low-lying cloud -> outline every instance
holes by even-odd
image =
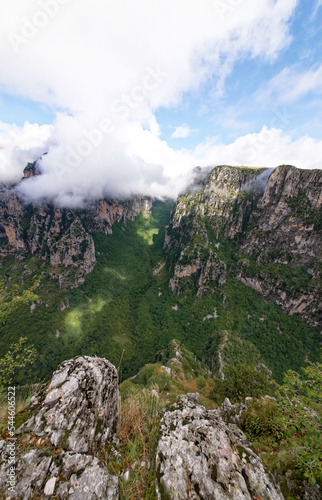
[[[24,127],[0,125],[0,182],[11,182],[20,178],[25,164],[48,152],[40,161],[42,175],[23,182],[19,188],[26,200],[49,199],[62,206],[82,206],[87,200],[104,196],[127,197],[138,193],[157,197],[176,196],[190,180],[192,168],[197,165],[206,166],[223,163],[272,166],[290,161],[300,167],[315,166],[322,151],[322,144],[305,137],[294,142],[280,130],[268,129],[241,137],[232,144],[221,144],[211,138],[192,150],[173,150],[162,138],[156,115],[157,109],[178,105],[186,92],[194,91],[212,79],[215,93],[220,94],[226,77],[236,61],[242,57],[274,59],[291,41],[288,25],[296,5],[296,0],[251,0],[240,2],[219,15],[215,0],[201,0],[198,4],[184,0],[108,0],[97,0],[89,5],[86,0],[53,0],[31,1],[18,0],[3,5],[0,39],[3,48],[0,54],[0,66],[6,69],[0,76],[0,89],[11,94],[45,104],[54,111],[56,118],[53,125],[31,125],[26,123]]]

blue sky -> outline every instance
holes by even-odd
[[[189,179],[190,172],[195,165],[212,166],[223,163],[270,167],[289,162],[301,168],[321,168],[322,144],[322,100],[322,0],[201,0],[197,3],[192,0],[98,0],[91,5],[87,0],[17,0],[4,6],[0,29],[0,66],[5,69],[0,73],[0,182],[11,182],[20,178],[25,162],[37,159],[45,150],[50,153],[41,160],[43,176],[35,181],[24,183],[25,195],[31,199],[50,198],[61,204],[82,204],[85,199],[107,195],[126,196],[136,193],[175,196]]]
[[[44,124],[53,123],[55,117],[55,113],[44,105],[45,104],[35,102],[29,99],[24,99],[17,96],[4,93],[0,93],[0,105],[1,121],[8,123],[14,123],[19,126],[23,126],[26,121],[33,123]]]
[[[322,62],[322,2],[300,1],[289,23],[292,42],[282,50],[273,61],[261,58],[249,59],[246,55],[235,63],[233,70],[226,80],[221,95],[216,95],[216,91],[211,84],[204,85],[200,91],[183,95],[181,104],[174,109],[161,108],[156,115],[162,131],[162,138],[167,139],[173,148],[184,147],[194,147],[207,136],[218,136],[226,143],[232,142],[243,133],[259,132],[264,125],[275,126],[291,133],[295,139],[305,134],[320,140],[322,133],[322,104],[321,100],[322,88],[322,76],[318,88],[295,99],[276,101],[276,94],[265,100],[254,103],[254,98],[258,92],[268,87],[270,81],[286,68],[293,68],[296,73],[301,74],[320,67]],[[180,126],[185,123],[192,133],[186,138],[171,138],[175,126]]]

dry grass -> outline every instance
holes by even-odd
[[[25,409],[27,403],[33,395],[40,391],[44,384],[32,384],[34,385],[20,387],[16,385],[16,389],[15,394],[16,394],[15,405],[15,411],[16,415]],[[0,432],[2,432],[6,429],[8,420],[8,407],[7,390],[3,389],[0,395]]]
[[[158,393],[158,386],[154,386],[148,389],[146,388],[139,391],[135,391],[122,402],[122,415],[120,432],[120,436],[119,436],[123,443],[127,443],[135,436],[140,436],[143,440],[143,434],[147,425],[152,424],[157,416],[158,411],[162,406],[160,399],[153,394],[153,390]]]
[[[124,474],[128,470],[130,474],[128,482],[126,482],[121,475],[120,487],[121,485],[121,499],[127,500],[152,499],[156,498],[154,491],[154,470],[155,452],[158,436],[159,422],[158,411],[163,405],[161,397],[156,397],[154,391],[159,392],[157,385],[139,390],[133,390],[122,402],[122,414],[121,425],[119,436],[123,443],[122,458],[122,465],[121,469]]]

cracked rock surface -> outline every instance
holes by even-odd
[[[156,487],[157,495],[160,500],[167,495],[171,499],[180,499],[251,500],[256,497],[265,500],[283,500],[283,496],[271,477],[264,467],[260,459],[250,448],[250,444],[241,430],[234,424],[227,424],[216,410],[207,410],[199,404],[199,394],[191,394],[180,398],[164,416],[161,422],[161,436],[158,444],[156,464],[157,478]]]
[[[0,498],[30,500],[35,498],[42,499],[52,496],[62,499],[84,500],[113,499],[119,498],[118,478],[110,474],[105,464],[94,455],[99,451],[113,449],[113,443],[120,416],[120,400],[117,371],[114,366],[105,359],[85,356],[79,356],[62,363],[54,373],[51,381],[45,389],[31,399],[28,408],[28,416],[26,422],[17,430],[15,475],[16,479],[15,491],[9,491],[7,481],[10,468],[10,443],[0,442],[1,463],[0,468]]]
[[[105,359],[85,356],[79,356],[62,363],[54,373],[50,384],[39,394],[31,399],[29,406],[29,412],[33,415],[20,427],[19,432],[33,432],[36,436],[43,437],[55,446],[59,446],[65,449],[83,453],[94,452],[98,444],[104,445],[115,433],[118,423],[120,412],[120,401],[117,372],[114,366]]]

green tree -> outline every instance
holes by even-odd
[[[9,350],[1,360],[0,358],[0,392],[2,391],[3,387],[10,384],[17,370],[33,363],[36,357],[37,353],[35,349],[32,345],[27,345],[27,337],[22,337],[15,343],[11,344]],[[4,281],[0,282],[0,318],[3,323],[5,323],[7,316],[23,305],[38,300],[38,296],[35,292],[35,290],[39,285],[39,279],[27,290],[21,291],[18,285],[7,286]]]
[[[322,443],[321,412],[322,390],[322,362],[313,363],[307,359],[307,367],[303,367],[300,374],[290,370],[285,374],[284,383],[277,391],[278,402],[291,425],[288,429],[290,433],[297,433],[299,437],[294,454],[295,465],[302,473],[304,477],[308,479],[311,484],[315,484],[318,481],[322,485]]]
[[[261,449],[270,450],[273,456],[267,454],[267,465],[271,465],[274,472],[279,473],[295,469],[300,480],[306,479],[313,485],[317,482],[322,486],[322,446],[321,411],[322,389],[322,363],[307,361],[307,366],[301,369],[301,373],[289,370],[284,377],[284,384],[277,387],[274,400],[268,400],[264,398],[250,402],[248,411],[242,414],[242,425],[247,437]]]
[[[322,363],[318,362],[314,363],[307,359],[307,367],[301,368],[302,375],[294,371],[289,370],[285,375],[284,380],[284,384],[280,389],[281,394],[287,399],[299,404],[304,403],[315,409],[316,405],[314,404],[321,402],[322,394]]]
[[[14,343],[10,346],[10,349],[2,359],[0,359],[0,391],[5,386],[10,384],[18,368],[22,368],[34,362],[37,354],[37,352],[33,346],[26,344],[28,339],[21,337],[18,342]]]
[[[3,281],[0,282],[0,320],[4,323],[8,315],[15,311],[18,308],[25,304],[38,300],[38,296],[35,292],[35,289],[39,286],[40,280],[35,281],[31,288],[22,291],[18,285],[13,285],[9,286]]]
[[[224,380],[220,379],[216,380],[216,384],[211,394],[213,398],[220,403],[227,397],[233,402],[241,402],[246,397],[259,397],[266,394],[271,394],[272,389],[268,376],[245,364],[238,364],[235,366],[230,366],[227,368]]]

